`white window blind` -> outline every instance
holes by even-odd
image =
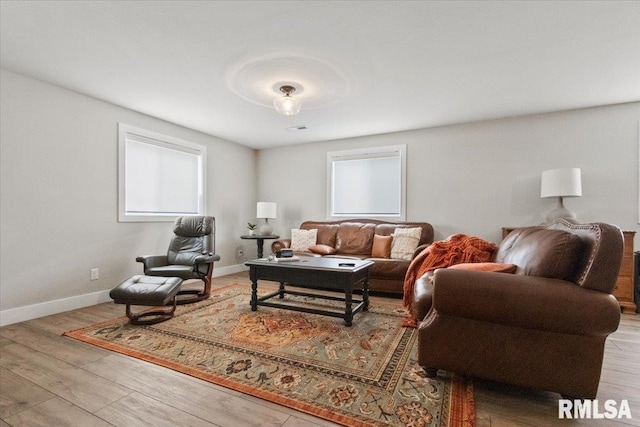
[[[328,154],[329,196],[329,217],[392,217],[404,220],[405,190],[405,161],[406,145],[387,147],[379,147],[371,149],[332,152]]]
[[[206,154],[206,147],[173,138],[123,124],[119,125],[119,221],[171,221],[177,216],[204,214],[204,169]]]

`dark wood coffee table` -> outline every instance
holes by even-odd
[[[250,269],[250,277],[252,284],[251,307],[252,311],[256,311],[259,305],[305,312],[335,317],[343,318],[347,327],[352,325],[353,315],[361,310],[367,311],[369,303],[368,283],[369,277],[369,269],[374,263],[370,261],[339,258],[307,257],[300,257],[300,261],[290,261],[286,262],[263,259],[252,260],[245,263]],[[285,294],[304,296],[344,302],[346,307],[343,313],[287,304],[268,300],[278,296],[281,300]],[[344,292],[344,298],[335,296],[287,290],[284,284],[311,289],[326,289]],[[262,297],[257,296],[258,280],[265,280],[280,282],[278,290]],[[362,300],[354,300],[352,296],[354,288],[362,283],[363,291]]]

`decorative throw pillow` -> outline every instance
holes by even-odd
[[[291,229],[291,249],[294,251],[309,251],[310,247],[316,244],[317,236],[317,229],[304,230],[302,229]]]
[[[337,253],[336,249],[328,245],[321,244],[317,244],[309,247],[309,250],[312,252],[323,255],[331,255]]]
[[[453,265],[447,268],[452,269],[458,269],[476,271],[492,272],[515,273],[517,266],[514,264],[503,263],[485,262],[480,262],[478,263],[462,263]]]
[[[418,228],[396,228],[392,235],[393,237],[391,251],[391,258],[398,259],[411,260],[416,249],[419,243],[422,231],[422,228],[416,227]]]
[[[391,254],[391,250],[393,237],[391,236],[383,236],[375,234],[374,237],[372,251],[372,258],[390,258]]]

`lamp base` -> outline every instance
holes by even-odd
[[[545,214],[545,219],[547,223],[550,223],[557,219],[561,218],[575,223],[577,222],[577,218],[576,213],[564,207],[563,202],[563,198],[558,196],[558,206],[555,208],[549,211]]]
[[[273,231],[273,228],[267,223],[261,226],[259,231],[260,235],[272,235]]]

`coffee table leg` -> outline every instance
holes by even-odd
[[[363,311],[368,311],[369,307],[369,293],[368,280],[363,283],[363,301],[364,303],[363,307]]]
[[[279,298],[282,299],[283,299],[285,294],[284,293],[285,289],[284,282],[280,282],[279,287]]]
[[[352,325],[353,316],[352,307],[352,292],[350,291],[346,291],[345,294],[345,313],[344,320],[347,327],[353,326]]]
[[[253,311],[257,311],[257,279],[252,279],[252,283],[251,288],[252,289],[251,296],[251,301],[250,303],[252,312]]]

